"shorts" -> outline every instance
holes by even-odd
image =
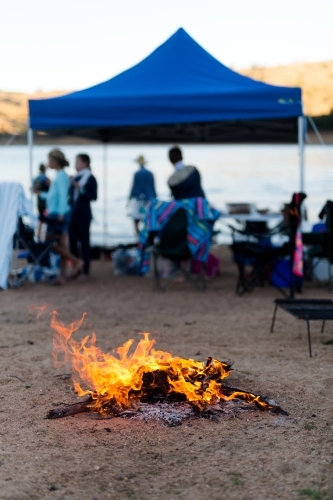
[[[145,220],[147,213],[149,204],[150,203],[144,200],[140,200],[133,198],[132,197],[130,204],[130,214],[132,218],[133,218],[135,222],[139,222]]]
[[[70,220],[70,213],[65,213],[64,216],[63,220],[58,220],[58,214],[49,214],[45,219],[47,223],[47,234],[48,236],[55,235],[59,235],[59,236],[63,234],[68,233],[68,231]]]
[[[39,197],[38,196],[37,204],[38,212],[40,217],[42,217],[46,209],[46,200],[42,199]]]

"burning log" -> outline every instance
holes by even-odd
[[[275,404],[271,403],[261,396],[259,395],[243,391],[239,389],[223,384],[224,393],[230,397],[232,396],[243,400],[247,402],[252,402],[261,410],[268,410],[273,413],[277,413],[283,415],[288,416],[289,414],[279,406]]]
[[[139,341],[133,353],[129,352],[135,340],[130,340],[116,350],[116,353],[105,353],[96,346],[96,338],[94,334],[78,342],[73,339],[72,334],[81,327],[83,319],[68,326],[58,321],[54,312],[50,326],[55,330],[54,341],[54,355],[56,363],[62,355],[63,361],[71,361],[75,388],[79,396],[87,396],[84,401],[50,410],[46,418],[60,418],[87,411],[98,412],[102,417],[113,416],[122,416],[133,417],[144,408],[144,404],[150,406],[156,404],[163,408],[164,415],[170,413],[167,409],[181,405],[192,410],[185,415],[194,414],[204,417],[215,418],[217,413],[229,404],[241,400],[253,407],[285,414],[281,408],[270,403],[258,395],[236,389],[224,384],[223,380],[232,372],[231,364],[209,357],[205,363],[173,356],[169,353],[154,349],[155,340],[149,340],[149,334],[145,333],[144,338]],[[177,421],[177,416],[167,415],[166,420]]]
[[[206,404],[202,407],[194,402],[189,402],[184,394],[179,394],[175,392],[168,392],[167,379],[167,373],[159,371],[155,373],[143,373],[145,392],[145,396],[135,399],[133,397],[131,406],[127,409],[122,408],[118,406],[115,400],[106,401],[103,406],[99,411],[103,416],[126,417],[132,417],[136,415],[138,411],[144,411],[145,407],[157,404],[166,404],[171,406],[183,402],[191,405],[194,415],[206,418],[216,419],[219,412],[224,411],[223,407],[228,401],[241,400],[247,403],[253,403],[255,407],[261,410],[268,410],[272,412],[281,414],[288,415],[281,407],[271,404],[259,395],[243,391],[221,383],[220,391],[225,395],[225,400],[218,401],[216,404]],[[81,402],[63,406],[49,411],[46,418],[51,419],[61,418],[88,411],[94,411],[94,400],[99,396],[95,393]],[[156,385],[156,380],[161,381],[161,386]],[[208,377],[205,377],[205,383],[208,384]],[[240,408],[244,409],[244,405]]]
[[[76,414],[84,412],[89,411],[89,406],[92,402],[92,397],[90,396],[83,401],[77,403],[65,405],[58,408],[52,409],[47,413],[46,418],[49,419],[54,419],[66,417]]]
[[[123,410],[112,404],[104,407],[104,415],[111,415],[115,417],[131,417],[137,414],[138,411],[143,411],[146,405],[164,402],[170,405],[175,403],[186,402],[185,398],[178,398],[160,394],[158,397],[142,398],[139,404],[127,410]],[[223,385],[223,389],[230,390],[230,394],[237,393],[237,399],[241,399],[248,403],[252,401],[259,410],[267,410],[273,413],[277,413],[288,417],[288,413],[279,406],[275,405],[271,405],[260,396],[247,392],[242,391]],[[58,408],[52,409],[46,415],[46,419],[54,419],[68,417],[79,413],[91,411],[93,398],[89,397],[83,401],[77,403],[65,405]],[[207,405],[203,410],[194,404],[191,404],[193,410],[193,414],[199,417],[212,418],[216,417],[218,412],[223,411],[223,403],[219,405]],[[264,405],[268,405],[266,409]]]

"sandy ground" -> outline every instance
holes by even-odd
[[[21,289],[1,292],[0,327],[0,499],[12,500],[67,499],[71,500],[164,499],[305,499],[324,500],[333,499],[333,346],[322,343],[333,338],[331,324],[323,335],[318,324],[313,325],[313,359],[308,356],[305,324],[279,311],[275,334],[269,334],[274,299],[279,293],[270,287],[257,289],[250,295],[239,297],[234,295],[235,270],[224,250],[221,277],[210,283],[205,294],[198,293],[184,284],[174,284],[164,293],[153,293],[149,278],[113,277],[109,262],[94,262],[91,280],[85,283],[70,283],[64,288],[25,284]],[[290,418],[262,412],[246,414],[240,418],[225,417],[218,423],[202,419],[187,421],[181,426],[169,428],[157,423],[148,424],[121,419],[97,420],[87,413],[59,420],[44,420],[46,412],[59,403],[76,401],[70,378],[63,375],[69,372],[55,370],[52,361],[52,333],[46,317],[39,322],[30,321],[27,306],[47,302],[54,304],[64,322],[71,322],[87,310],[90,324],[97,332],[99,345],[107,350],[120,345],[130,337],[138,338],[138,331],[150,331],[157,338],[159,347],[181,356],[202,359],[209,355],[222,359],[234,359],[234,371],[230,378],[233,385],[271,397],[290,413]],[[308,284],[303,297],[329,297],[327,291]],[[87,325],[81,335],[90,332]]]

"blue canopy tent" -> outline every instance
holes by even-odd
[[[137,65],[105,82],[81,91],[54,98],[29,101],[29,128],[30,160],[32,161],[33,130],[42,131],[49,135],[74,135],[97,139],[105,143],[236,143],[299,143],[301,164],[301,190],[303,190],[303,119],[301,93],[301,88],[280,87],[266,84],[241,75],[227,68],[206,51],[181,28],[175,34]]]
[[[170,136],[183,139],[187,142],[232,142],[236,141],[257,142],[277,141],[290,142],[295,139],[294,130],[290,127],[275,127],[275,134],[270,130],[265,134],[263,128],[247,126],[247,138],[244,126],[242,133],[234,131],[234,138],[230,127],[223,127],[220,122],[248,121],[268,120],[272,122],[280,118],[285,125],[291,119],[302,115],[301,89],[269,85],[241,75],[227,68],[207,52],[183,30],[179,30],[139,64],[105,82],[87,89],[56,98],[29,101],[30,128],[50,133],[73,134],[94,137],[107,142],[170,142]],[[199,124],[211,124],[204,127]]]

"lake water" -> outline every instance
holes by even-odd
[[[296,145],[188,145],[183,147],[185,163],[197,166],[201,172],[204,190],[209,201],[217,208],[223,210],[227,202],[253,202],[260,208],[279,210],[282,204],[289,201],[292,193],[299,190],[299,169],[298,150]],[[126,203],[136,165],[132,160],[142,153],[149,159],[149,169],[154,173],[158,196],[162,199],[169,199],[167,180],[173,169],[167,159],[167,147],[147,145],[115,146],[107,146],[108,168],[107,180],[103,176],[103,146],[95,145],[84,146],[68,145],[61,148],[72,164],[66,171],[70,174],[74,174],[73,166],[76,154],[83,152],[88,153],[92,159],[92,170],[99,183],[99,200],[93,204],[94,220],[92,227],[92,242],[103,243],[103,193],[107,193],[107,244],[133,241],[134,233],[132,221],[126,214]],[[308,195],[306,205],[310,220],[317,221],[317,215],[326,199],[333,198],[333,146],[308,145],[305,151],[305,190]],[[30,183],[27,146],[0,146],[0,181],[10,181],[21,182],[28,193]],[[39,163],[46,162],[49,146],[34,146],[34,173],[37,174]],[[47,174],[52,178],[52,171]]]

